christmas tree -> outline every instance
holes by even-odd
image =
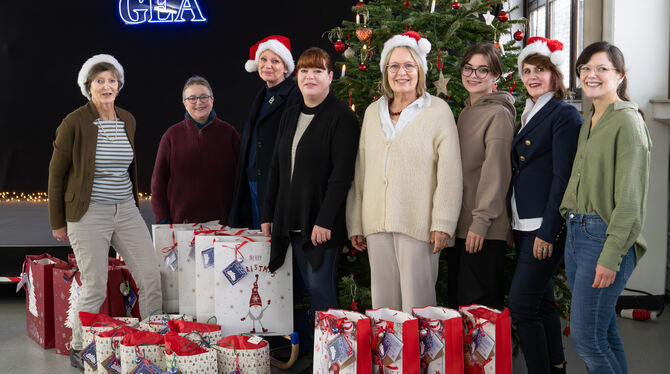
[[[517,71],[517,54],[520,48],[516,42],[524,39],[525,19],[510,19],[510,13],[515,10],[505,0],[474,0],[464,1],[442,0],[371,0],[366,3],[361,0],[352,7],[352,20],[343,20],[342,25],[327,32],[336,52],[343,52],[341,61],[334,63],[341,76],[333,81],[331,88],[341,100],[348,102],[361,121],[366,107],[381,96],[381,86],[380,57],[384,42],[394,35],[414,30],[430,41],[433,46],[427,57],[428,62],[427,83],[429,92],[446,100],[457,118],[469,94],[461,84],[459,65],[461,57],[469,46],[481,41],[494,43],[502,52],[503,74],[497,83],[497,90],[507,90],[516,97],[517,113],[522,113],[525,102],[525,91]],[[344,262],[340,285],[340,302],[343,307],[363,310],[371,307],[369,284],[369,265],[366,254],[349,251]],[[562,317],[566,318],[569,311],[570,292],[562,269],[555,277],[556,295]],[[442,255],[438,285],[438,303],[446,306],[446,259]],[[513,248],[509,248],[507,256],[506,276],[508,290],[516,261],[516,255]]]

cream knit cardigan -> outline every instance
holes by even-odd
[[[399,232],[423,241],[430,241],[430,231],[446,232],[453,239],[461,206],[463,183],[458,135],[453,115],[447,103],[432,95],[430,105],[426,107],[400,132],[391,140],[387,140],[382,130],[379,112],[379,101],[372,103],[366,110],[361,132],[354,179],[347,198],[346,213],[348,236],[361,235],[366,236],[380,232]]]

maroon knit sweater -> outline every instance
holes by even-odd
[[[214,220],[226,221],[231,205],[240,145],[240,135],[231,125],[214,116],[212,121],[200,129],[187,117],[182,121],[170,127],[162,137],[157,154],[151,182],[152,207],[156,222],[169,220],[173,223],[192,222],[196,223]]]

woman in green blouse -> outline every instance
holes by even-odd
[[[635,266],[646,250],[646,245],[641,235],[645,217],[651,142],[643,113],[628,97],[626,91],[627,84],[623,54],[617,47],[606,42],[597,42],[586,47],[577,60],[577,72],[585,95],[593,100],[591,111],[586,113],[580,133],[572,173],[560,209],[561,214],[566,217],[567,235],[565,250],[565,261],[569,284],[572,292],[571,322],[572,330],[571,339],[575,349],[585,363],[589,373],[627,373],[627,364],[624,349],[618,333],[615,304]]]

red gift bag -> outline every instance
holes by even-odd
[[[463,314],[465,353],[465,374],[512,374],[511,336],[511,321],[508,309],[501,311],[481,305],[474,304],[469,306],[463,306],[458,309]]]
[[[420,349],[422,372],[429,374],[462,374],[464,370],[463,339],[463,327],[461,315],[458,311],[442,307],[427,306],[422,308],[413,308],[413,313],[419,320]]]
[[[128,269],[124,266],[109,266],[107,288],[107,293],[109,300],[109,315],[117,317],[127,316],[131,316],[136,318],[140,318],[139,301],[139,291],[137,286]]]
[[[81,283],[81,274],[76,267],[63,264],[53,266],[54,314],[55,348],[57,354],[69,355],[70,351],[69,343],[71,339],[73,318],[75,318],[74,311],[74,307],[80,291]],[[106,298],[101,307],[99,313],[109,314],[109,298]]]
[[[342,374],[368,374],[372,373],[371,358],[371,326],[370,319],[364,315],[356,312],[337,309],[330,309],[326,311],[317,311],[315,324],[314,341],[313,372],[317,374],[328,374],[333,371]]]
[[[21,286],[22,284],[26,292],[26,327],[27,335],[45,349],[53,348],[55,343],[54,328],[54,306],[53,283],[53,267],[56,265],[65,265],[65,262],[48,254],[40,255],[27,255],[23,265]]]
[[[388,308],[379,308],[372,310],[367,310],[366,315],[371,318],[372,328],[372,351],[373,373],[420,374],[419,336],[418,319],[407,313]]]

